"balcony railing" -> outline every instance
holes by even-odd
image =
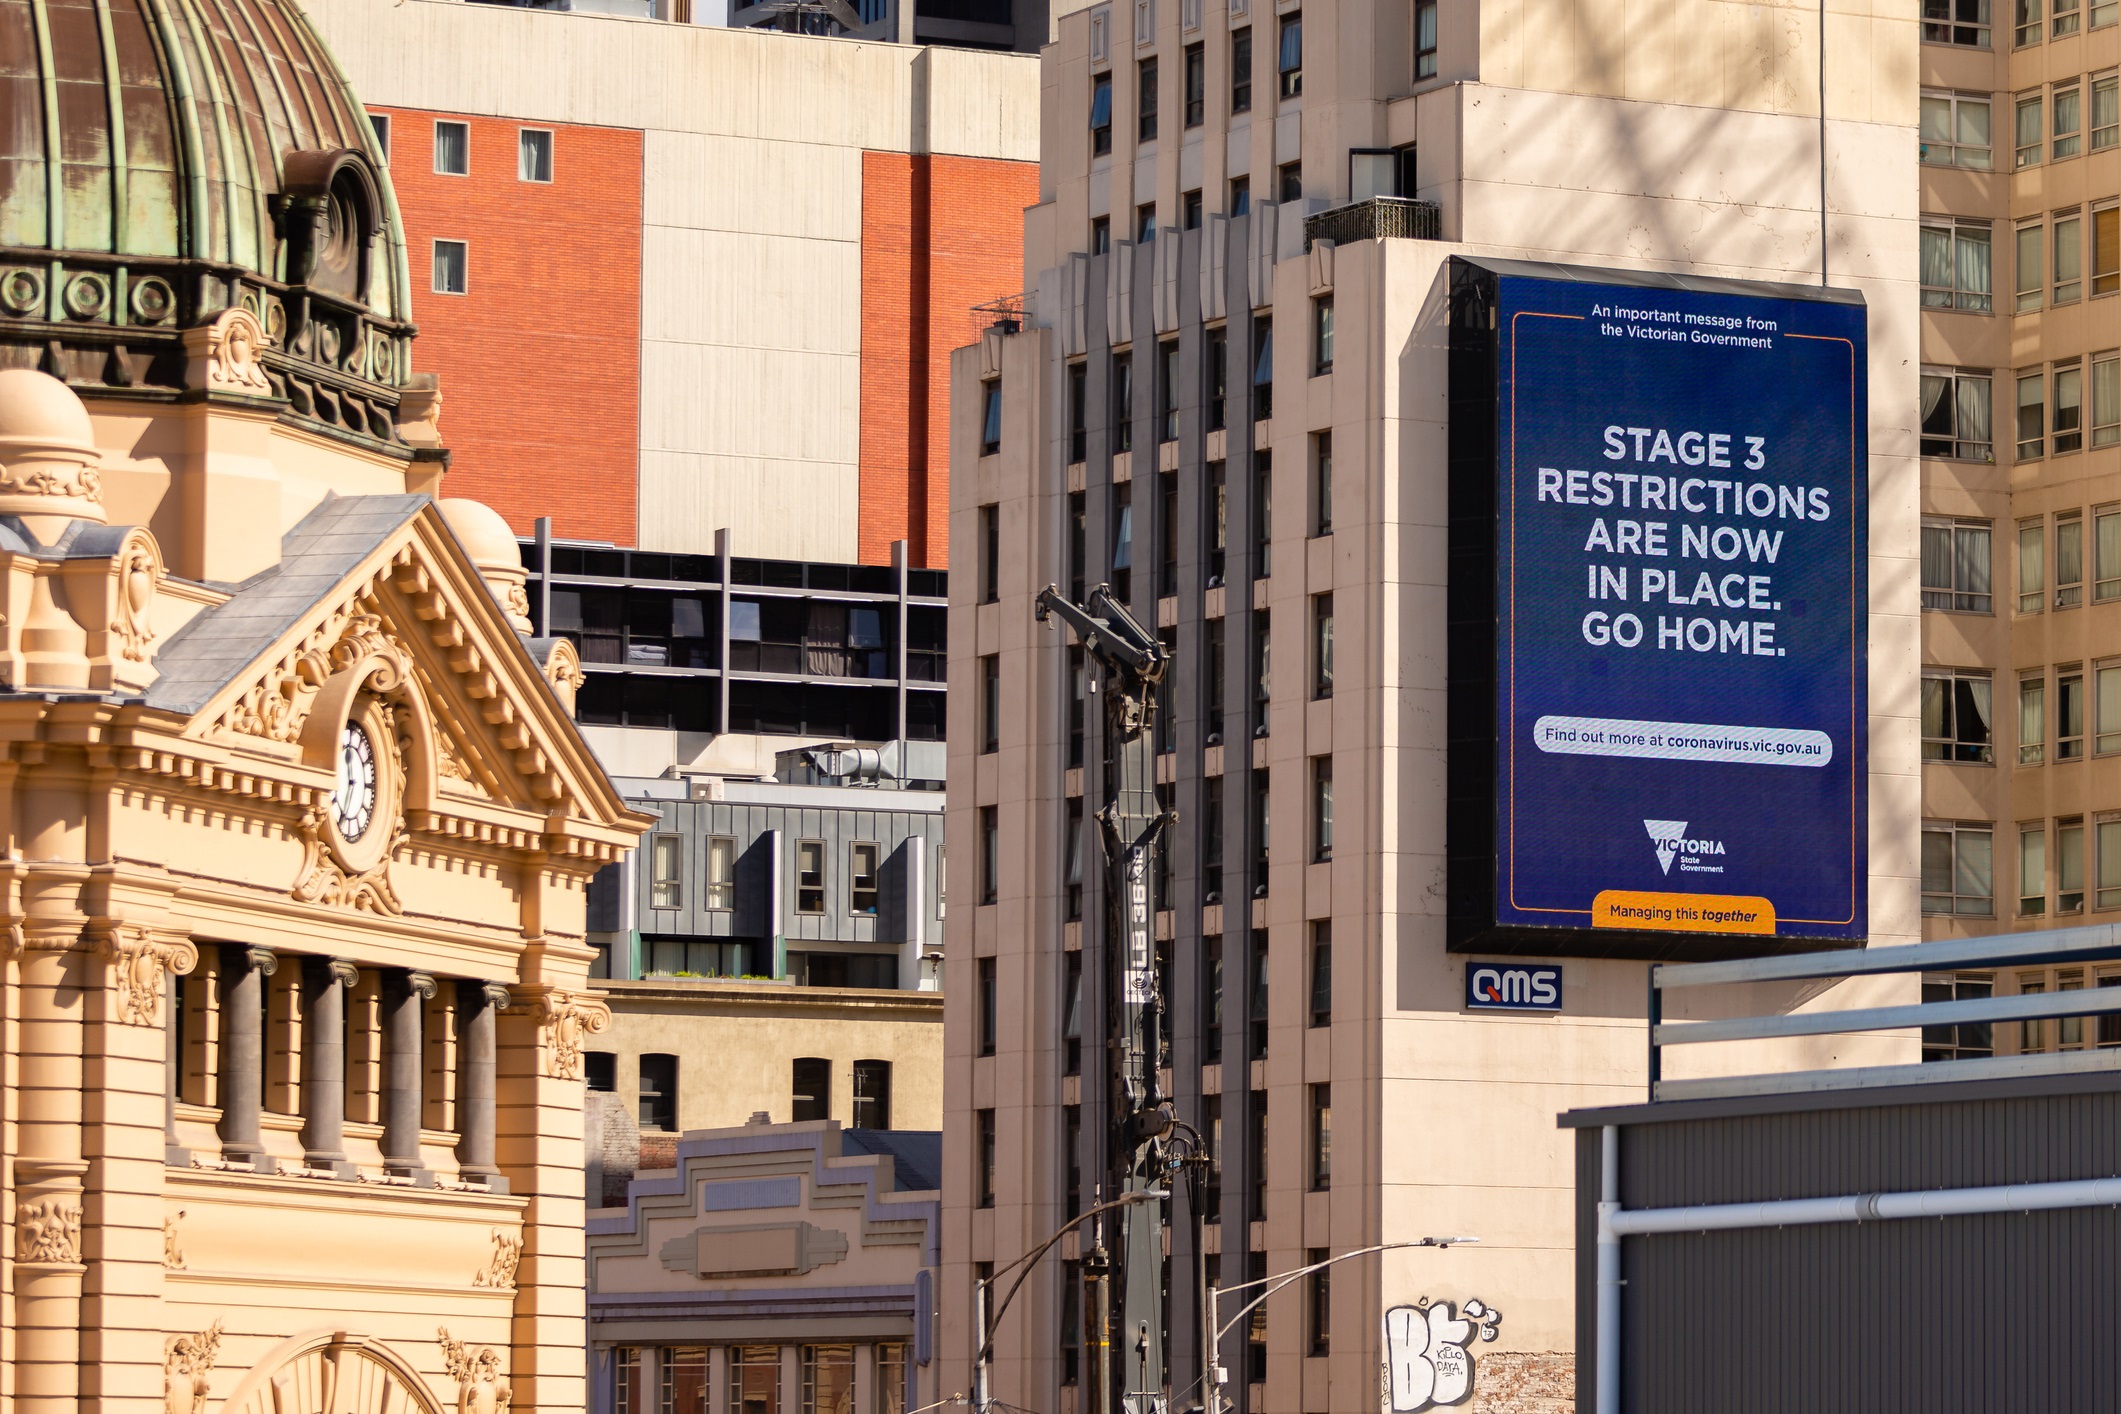
[[[1375,238],[1441,240],[1440,206],[1434,202],[1408,198],[1380,196],[1330,209],[1304,219],[1305,250],[1321,239],[1340,244]]]

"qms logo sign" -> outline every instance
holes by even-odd
[[[1467,991],[1466,1004],[1470,1009],[1557,1012],[1562,1009],[1562,968],[1557,965],[1514,965],[1471,963],[1466,968]]]

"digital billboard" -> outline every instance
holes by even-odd
[[[1452,945],[1620,955],[1724,955],[1863,939],[1867,931],[1867,414],[1865,308],[1852,292],[1461,260],[1454,274],[1452,381]]]

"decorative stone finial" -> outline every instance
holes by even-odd
[[[504,519],[491,508],[475,500],[456,498],[438,501],[438,508],[488,587],[503,608],[514,631],[527,634],[533,631],[526,588],[527,574],[516,537]]]
[[[0,515],[48,516],[104,523],[99,470],[102,458],[96,446],[89,417],[79,397],[61,381],[33,369],[0,370]]]

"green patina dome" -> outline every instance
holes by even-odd
[[[367,441],[394,442],[399,394],[407,383],[411,332],[403,240],[394,197],[362,107],[324,44],[292,0],[0,0],[0,367],[39,367],[78,386],[147,398],[187,392],[185,333],[240,308],[256,317],[267,341],[262,365],[288,416]]]

